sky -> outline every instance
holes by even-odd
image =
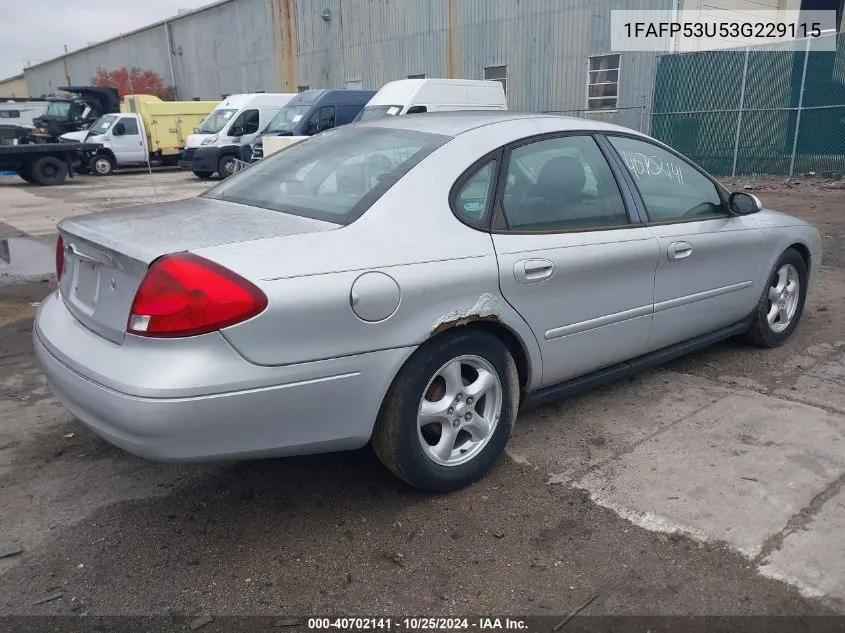
[[[38,0],[31,3],[18,0],[2,0],[0,12],[0,79],[21,73],[27,59],[32,62],[45,61],[61,55],[66,44],[69,51],[87,46],[89,42],[101,41],[175,15],[179,9],[192,9],[209,4],[213,0],[112,0],[108,2],[93,0]]]

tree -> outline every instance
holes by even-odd
[[[102,87],[113,87],[118,89],[121,99],[125,96],[131,94],[147,94],[154,95],[164,100],[175,100],[175,87],[166,85],[162,77],[153,71],[141,69],[137,67],[122,67],[108,71],[103,68],[99,68],[96,74],[92,79],[92,85]]]

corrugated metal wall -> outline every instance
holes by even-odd
[[[299,84],[317,88],[344,88],[347,81],[361,80],[363,89],[377,89],[387,81],[404,78],[411,74],[426,74],[430,76],[447,76],[447,0],[330,0],[323,2],[298,0],[296,13]],[[322,19],[323,8],[329,9],[329,21]]]
[[[172,84],[165,30],[163,24],[72,53],[62,58],[25,69],[25,75],[30,93],[34,95],[46,94],[54,91],[59,87],[68,85],[68,77],[71,84],[80,85],[88,85],[100,67],[111,70],[121,67],[137,67],[158,73],[167,84]]]
[[[220,98],[224,94],[257,91],[296,91],[298,85],[313,88],[344,88],[348,82],[360,82],[363,89],[377,89],[386,82],[416,74],[445,77],[482,78],[486,66],[507,66],[508,101],[513,110],[583,112],[586,103],[588,55],[610,52],[610,9],[668,9],[671,0],[341,0],[231,0],[170,21],[170,43],[163,24],[67,56],[67,66],[73,82],[87,83],[99,65],[135,65],[158,72],[170,83],[169,49],[179,98]],[[621,56],[619,113],[594,115],[638,128],[650,118],[641,103],[649,105],[656,55],[649,53],[628,53]],[[25,71],[31,92],[39,95],[64,83],[64,62],[61,58]]]
[[[185,100],[196,96],[205,99],[221,98],[225,94],[244,93],[262,91],[272,92],[279,88],[273,39],[271,33],[272,9],[270,0],[237,0],[218,5],[171,22],[170,27],[178,97]]]

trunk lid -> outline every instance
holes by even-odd
[[[230,243],[336,229],[340,225],[234,203],[204,198],[194,198],[176,202],[142,206],[65,219],[57,225],[64,244],[64,266],[60,284],[60,293],[69,310],[87,328],[116,343],[122,343],[133,299],[150,264],[163,255]]]

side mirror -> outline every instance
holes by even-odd
[[[234,137],[239,137],[244,135],[244,131],[242,127],[238,126],[236,127],[232,127],[229,132],[229,136]]]
[[[759,212],[762,208],[762,202],[755,196],[745,192],[734,192],[730,194],[729,201],[730,211],[738,215],[747,215]]]
[[[112,131],[112,135],[115,136],[119,136],[125,134],[125,127],[123,123],[119,123],[114,126],[114,127]]]
[[[308,122],[305,126],[304,130],[305,136],[311,136],[317,134],[319,130],[317,124],[313,122]]]

